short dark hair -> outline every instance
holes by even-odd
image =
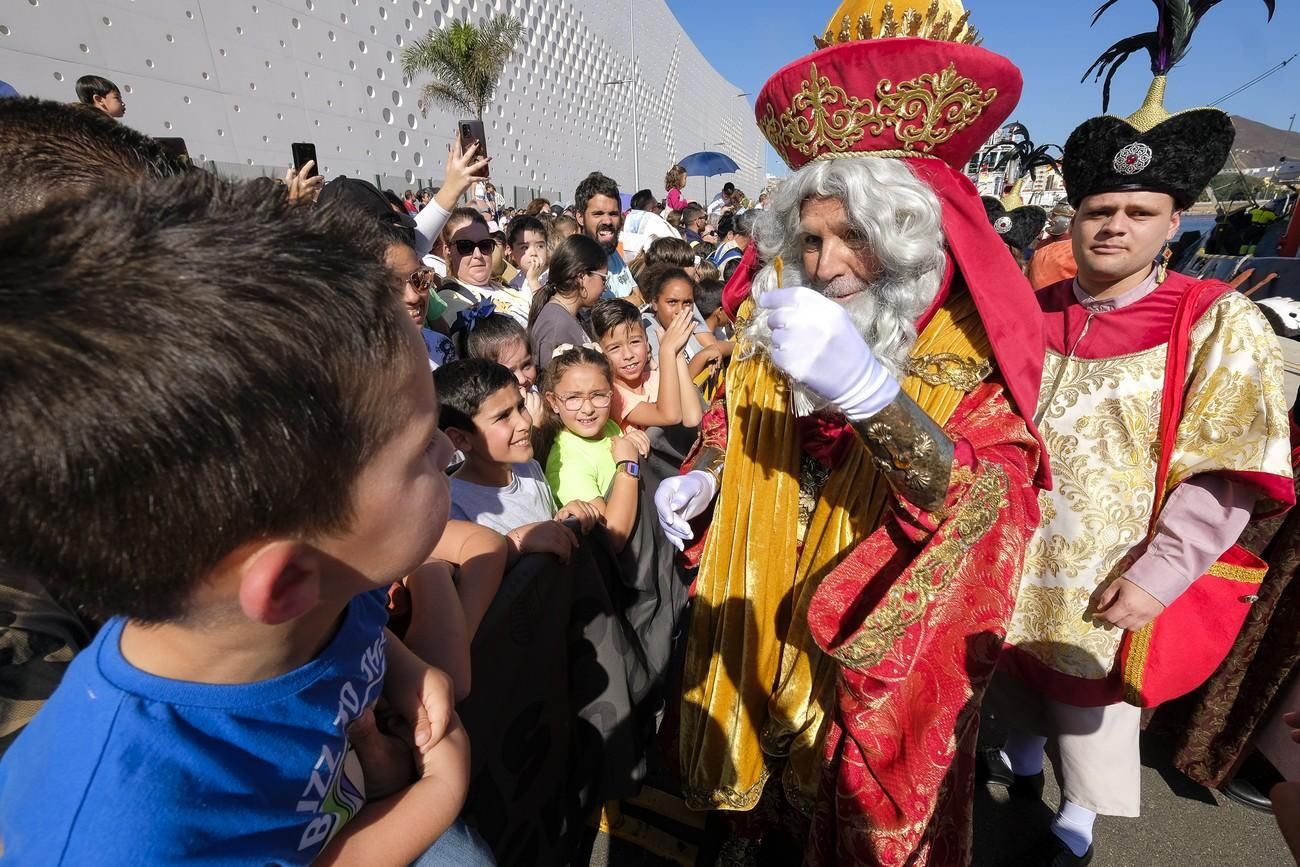
[[[156,141],[98,111],[89,111],[75,105],[31,98],[0,99],[0,224],[39,208],[60,195],[80,196],[105,183],[161,178],[188,170],[170,156]]]
[[[634,194],[631,199],[630,204],[631,209],[638,210],[646,210],[656,202],[653,192],[649,189],[643,189]]]
[[[61,199],[0,229],[0,476],[11,499],[0,518],[0,564],[40,579],[96,617],[119,615],[149,623],[189,616],[194,590],[224,557],[248,542],[278,534],[312,536],[346,530],[353,518],[353,486],[375,453],[409,420],[393,411],[390,393],[417,358],[408,316],[390,286],[374,224],[340,207],[296,207],[254,185],[232,183],[201,172],[160,182],[131,184],[85,200]]]
[[[696,308],[705,319],[714,314],[722,304],[725,284],[720,280],[701,280],[696,286],[694,297]]]
[[[647,268],[652,268],[664,265],[671,265],[680,268],[693,267],[696,263],[696,254],[688,242],[680,238],[668,237],[661,237],[653,240],[643,253],[644,263]]]
[[[401,243],[414,249],[416,245],[415,220],[404,210],[397,212],[392,209],[387,196],[371,183],[362,179],[339,175],[321,188],[319,203],[338,202],[340,206],[357,209],[376,222],[389,244]]]
[[[545,224],[535,216],[522,216],[511,220],[508,227],[508,246],[513,247],[522,237],[525,231],[532,231],[541,234],[543,238],[547,238],[547,229]]]
[[[442,366],[434,371],[434,379],[439,399],[439,427],[443,430],[454,428],[470,433],[475,431],[474,417],[479,411],[483,403],[493,394],[505,388],[518,393],[518,383],[509,369],[493,361],[479,358],[472,358],[453,362]]]
[[[83,75],[76,81],[75,89],[79,102],[88,105],[94,105],[94,97],[106,98],[115,91],[120,96],[121,91],[113,82],[101,76],[95,75]]]
[[[695,290],[695,283],[687,272],[681,268],[668,266],[649,269],[643,277],[642,283],[647,301],[652,302],[656,300],[666,285],[676,280],[682,280],[686,282]]]
[[[723,193],[731,193],[735,191],[735,186],[733,182],[727,181],[729,182],[724,183],[722,190]]]
[[[682,216],[683,225],[688,226],[694,220],[706,215],[705,209],[699,205],[692,202],[683,209]]]
[[[724,238],[735,231],[735,217],[731,214],[723,214],[719,220],[717,227],[717,233],[720,238]]]
[[[640,311],[631,303],[623,299],[613,299],[599,302],[592,310],[591,315],[592,332],[598,339],[603,337],[615,328],[624,325],[632,324],[641,325],[642,320]]]
[[[618,186],[616,182],[599,171],[590,174],[579,183],[575,192],[575,205],[577,213],[585,213],[589,200],[598,195],[612,198],[621,205],[621,200]]]

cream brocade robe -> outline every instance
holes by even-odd
[[[1104,679],[1111,669],[1124,632],[1097,624],[1085,613],[1098,586],[1122,575],[1143,548],[1154,503],[1160,414],[1168,338],[1176,302],[1191,279],[1173,274],[1149,296],[1124,309],[1089,314],[1075,299],[1068,280],[1045,291],[1048,347],[1039,402],[1038,426],[1047,447],[1055,481],[1054,490],[1040,492],[1041,523],[1029,545],[1017,603],[1006,642],[1054,673],[1092,681]],[[1167,489],[1198,474],[1228,472],[1257,485],[1268,500],[1278,479],[1290,484],[1290,450],[1281,354],[1274,334],[1252,301],[1233,290],[1215,299],[1196,320],[1191,334],[1184,414],[1178,428]]]

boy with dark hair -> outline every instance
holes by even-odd
[[[0,224],[41,207],[56,195],[84,195],[103,183],[169,176],[185,170],[152,139],[97,112],[62,103],[31,98],[0,100]]]
[[[512,288],[519,289],[526,287],[534,292],[540,291],[545,282],[550,258],[547,227],[539,218],[531,216],[522,216],[512,220],[509,225],[507,238],[509,259],[519,272],[509,284]]]
[[[95,108],[109,117],[115,119],[119,119],[124,116],[126,108],[125,102],[121,98],[121,92],[115,84],[106,78],[96,75],[86,75],[79,78],[75,86],[78,99],[81,104]]]
[[[440,427],[466,459],[451,479],[452,501],[451,514],[454,519],[474,522],[506,536],[512,560],[521,554],[548,551],[566,561],[577,538],[560,520],[577,519],[584,531],[590,530],[599,516],[587,503],[578,500],[557,511],[554,495],[534,454],[531,438],[533,422],[513,373],[502,365],[483,359],[467,359],[441,368],[434,373],[441,401]]]
[[[578,224],[583,232],[602,247],[608,255],[609,278],[602,297],[606,299],[625,298],[637,290],[637,282],[622,258],[619,241],[623,218],[619,188],[615,181],[599,172],[592,172],[576,187],[575,198]]]
[[[107,623],[0,764],[0,825],[4,855],[20,863],[389,863],[444,856],[449,863],[487,863],[480,845],[453,826],[468,785],[468,744],[451,709],[447,681],[385,632],[384,589],[425,562],[447,521],[449,444],[437,428],[437,405],[416,327],[388,287],[375,225],[344,208],[308,208],[200,173],[182,179],[124,187],[85,202],[61,200],[0,230],[0,471],[12,498],[0,522],[0,563],[41,579]],[[373,707],[381,695],[397,716],[401,740],[378,731]]]

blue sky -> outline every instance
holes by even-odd
[[[1062,144],[1078,122],[1101,111],[1101,86],[1079,80],[1094,59],[1115,40],[1154,28],[1156,17],[1153,4],[1142,0],[1119,0],[1092,29],[1088,25],[1100,0],[1042,0],[1036,3],[1007,0],[966,0],[972,23],[983,33],[985,47],[1011,58],[1021,68],[1026,84],[1021,101],[1011,118],[1025,124],[1035,142]],[[741,0],[731,3],[690,0],[666,0],[671,10],[714,68],[754,98],[770,74],[813,49],[812,34],[823,32],[838,3],[833,0]],[[1207,13],[1193,40],[1191,52],[1171,75],[1165,104],[1172,110],[1204,105],[1224,95],[1300,50],[1300,2],[1281,0],[1270,24],[1263,0],[1224,0]],[[1292,113],[1300,112],[1300,61],[1299,57],[1264,82],[1222,104],[1224,110],[1285,130]],[[1111,112],[1123,115],[1137,109],[1150,81],[1149,59],[1144,51],[1124,64],[1113,85]],[[768,172],[781,175],[786,168],[769,148]]]

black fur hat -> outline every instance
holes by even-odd
[[[1034,241],[1047,224],[1047,213],[1042,207],[1027,205],[1008,210],[999,199],[989,196],[983,196],[982,200],[989,219],[995,230],[1005,243],[1014,250],[1023,251]]]
[[[1063,176],[1070,205],[1077,207],[1085,197],[1098,193],[1128,190],[1148,190],[1170,194],[1179,210],[1192,205],[1227,161],[1236,132],[1227,114],[1214,108],[1202,108],[1170,114],[1162,104],[1167,74],[1188,52],[1191,37],[1203,16],[1221,0],[1155,0],[1159,17],[1156,30],[1121,39],[1105,51],[1084,74],[1085,81],[1094,70],[1099,81],[1104,75],[1103,112],[1108,110],[1111,82],[1119,66],[1132,54],[1144,49],[1149,53],[1154,81],[1140,110],[1126,118],[1105,115],[1084,121],[1070,136],[1064,148]],[[1119,0],[1106,0],[1093,17],[1093,24],[1109,8]],[[1264,0],[1271,20],[1275,0]]]
[[[1084,122],[1071,134],[1065,145],[1063,176],[1069,203],[1077,208],[1084,197],[1099,193],[1130,190],[1146,190],[1170,194],[1179,210],[1191,206],[1227,161],[1235,132],[1229,116],[1218,109],[1195,109],[1175,114],[1144,130],[1134,116],[1128,119],[1111,116],[1096,117]]]

